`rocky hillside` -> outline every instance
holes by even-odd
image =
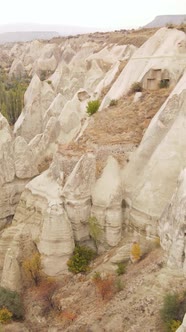
[[[136,331],[163,331],[159,310],[163,302],[163,296],[170,288],[181,293],[185,290],[186,252],[185,197],[186,142],[185,136],[186,82],[186,32],[176,29],[163,28],[158,30],[146,29],[135,31],[118,31],[111,33],[98,33],[66,38],[55,38],[50,41],[36,41],[0,46],[1,65],[9,78],[20,79],[26,76],[31,81],[24,95],[24,107],[14,126],[10,126],[6,118],[0,113],[0,220],[1,224],[0,251],[0,266],[1,286],[23,293],[26,311],[24,324],[21,328],[25,331]],[[25,280],[24,262],[35,253],[40,256],[42,273],[58,283],[57,292],[53,294],[49,315],[40,310],[40,305],[33,310],[32,303],[37,302],[37,290],[30,291]],[[68,270],[67,263],[78,243],[97,250],[98,256],[85,276],[73,277]],[[118,293],[119,286],[114,288],[108,302],[101,301],[95,294],[95,286],[92,280],[93,270],[117,283],[121,282],[127,285]],[[128,265],[127,272],[119,282],[116,276],[117,263],[134,262]],[[136,243],[140,248],[141,261],[137,263],[131,255],[131,246]],[[100,107],[92,116],[88,115],[87,109],[92,101],[99,101]],[[100,231],[99,239],[93,236],[90,221],[92,217]],[[86,304],[88,293],[91,303]],[[154,249],[160,244],[162,248]]]

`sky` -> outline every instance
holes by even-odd
[[[136,28],[144,25],[152,21],[154,17],[158,15],[179,14],[186,14],[186,0],[23,0],[3,0],[1,4],[0,17],[0,24],[19,23],[26,23],[59,24],[86,27],[96,27],[105,30],[132,28]]]

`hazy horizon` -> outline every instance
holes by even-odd
[[[186,0],[157,0],[153,2],[145,0],[129,0],[131,1],[119,0],[109,1],[104,0],[100,1],[96,0],[92,1],[78,0],[70,0],[63,2],[60,0],[54,0],[50,3],[43,0],[27,2],[20,0],[8,0],[1,4],[0,20],[1,26],[7,24],[30,24],[59,25],[81,27],[106,31],[118,29],[138,28],[147,24],[159,15],[181,15],[185,14],[186,8]]]

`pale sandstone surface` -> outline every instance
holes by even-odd
[[[122,226],[123,215],[122,214],[122,194],[121,177],[121,173],[120,168],[117,161],[113,157],[109,157],[106,165],[101,176],[96,182],[92,192],[92,207],[91,214],[95,215],[102,228],[105,232],[106,241],[109,245],[113,246],[117,245],[121,238]]]
[[[89,153],[81,157],[81,158],[74,168],[72,172],[67,179],[62,192],[62,195],[64,198],[65,209],[69,218],[71,222],[74,234],[75,241],[81,241],[89,239],[88,219],[90,215],[91,205],[91,191],[93,186],[95,182],[95,158],[93,154]]]
[[[180,174],[178,183],[174,193],[171,199],[168,203],[160,219],[159,224],[159,232],[161,243],[161,245],[165,251],[167,255],[167,265],[175,269],[181,267],[186,275],[186,258],[185,260],[186,252],[186,232],[185,211],[186,201],[185,203],[186,183],[186,168]]]
[[[46,111],[50,105],[54,98],[54,93],[50,85],[46,82],[41,82],[38,76],[35,74],[30,83],[29,87],[25,93],[24,100],[24,108],[18,119],[15,124],[14,129],[15,134],[24,137],[27,142],[28,142],[38,134],[40,134],[43,130],[43,118]]]

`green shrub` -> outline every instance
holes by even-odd
[[[99,108],[100,104],[100,101],[98,100],[91,100],[93,101],[89,101],[86,108],[88,110],[86,111],[89,116],[90,116],[97,112]]]
[[[20,295],[17,292],[6,289],[2,287],[0,287],[0,309],[6,308],[7,309],[12,313],[14,319],[22,319],[23,317],[24,312],[23,305]]]
[[[118,104],[118,100],[112,99],[110,102],[109,106],[116,106]]]
[[[0,68],[0,111],[3,116],[7,119],[10,125],[13,125],[16,121],[20,114],[24,106],[24,94],[27,88],[30,81],[30,78],[25,76],[25,77],[18,79],[13,78],[15,77],[9,78],[4,70]]]
[[[12,313],[6,308],[2,308],[1,310],[0,308],[0,323],[5,324],[9,322],[10,322],[10,321],[12,317]]]
[[[84,273],[88,271],[89,269],[89,265],[91,261],[91,260],[95,258],[96,254],[93,250],[85,246],[79,246],[79,245],[75,247],[72,257],[69,259],[67,263],[69,271],[76,274],[81,272]]]
[[[142,83],[140,82],[134,82],[131,87],[130,91],[133,93],[140,92],[143,90],[142,85]]]
[[[185,293],[181,296],[180,296],[176,293],[170,294],[172,293],[169,293],[165,295],[164,299],[163,306],[160,312],[163,323],[164,321],[165,328],[167,332],[175,332],[180,325],[186,311],[186,293]]]
[[[123,290],[124,288],[123,282],[122,282],[120,278],[117,278],[115,282],[116,291],[119,292]]]
[[[118,277],[120,275],[124,275],[122,274],[126,273],[126,264],[121,262],[122,263],[119,263],[117,264],[118,268],[116,270],[117,275],[118,273]]]
[[[160,312],[161,313],[161,317],[162,319],[165,323],[169,323],[170,321],[175,320],[177,319],[178,311],[179,302],[178,300],[178,296],[175,292],[174,294],[169,293],[165,295],[163,303],[163,307]]]

